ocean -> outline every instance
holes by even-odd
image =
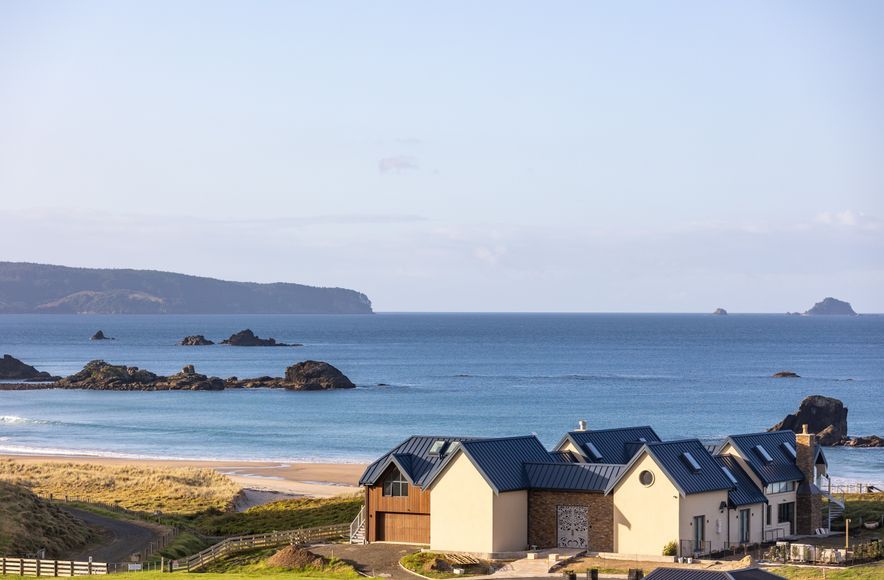
[[[325,392],[292,392],[276,390],[230,390],[222,392],[114,392],[53,390],[0,392],[0,452],[68,454],[146,458],[367,462],[411,434],[498,436],[535,433],[549,447],[582,418],[593,428],[649,424],[664,438],[697,437],[710,442],[731,434],[765,430],[796,409],[804,395],[819,394],[837,397],[848,405],[851,435],[884,434],[884,316],[836,317],[799,317],[780,315],[614,314],[379,314],[374,315],[208,316],[100,316],[0,315],[0,350],[55,375],[71,374],[95,358],[165,374],[177,372],[184,364],[195,364],[197,372],[224,377],[281,376],[286,366],[306,359],[325,360],[343,370],[359,388]],[[884,482],[884,449],[827,449],[832,476],[845,480]],[[305,344],[298,348],[186,347],[175,344],[185,335],[203,334],[216,342],[245,327],[280,341]],[[770,374],[784,369],[798,372],[800,379],[772,379]],[[94,342],[88,338],[99,329],[117,340]]]

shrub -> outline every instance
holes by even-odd
[[[677,542],[673,540],[667,543],[663,548],[662,555],[667,556],[676,556],[678,549]]]

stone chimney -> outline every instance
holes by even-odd
[[[796,433],[796,465],[804,476],[804,480],[799,485],[797,493],[796,512],[796,534],[813,534],[816,529],[822,527],[822,497],[815,484],[815,461],[819,444],[817,435],[808,431],[808,424],[802,424],[802,433]]]

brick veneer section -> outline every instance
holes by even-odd
[[[588,507],[589,533],[589,551],[606,552],[613,552],[613,530],[614,526],[613,507],[613,497],[602,493],[529,490],[528,497],[528,543],[543,548],[557,548],[557,506],[584,506]]]

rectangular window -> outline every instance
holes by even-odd
[[[789,530],[786,535],[789,535],[792,533],[794,526],[794,502],[786,502],[778,505],[778,523],[782,524],[787,523],[789,524]]]
[[[771,494],[791,492],[795,490],[795,481],[787,481],[785,482],[777,482],[766,486],[765,491],[766,494]]]
[[[746,544],[750,542],[750,521],[751,513],[750,509],[742,509],[740,512],[740,543]]]
[[[771,525],[772,523],[772,506],[768,503],[766,510],[766,525]]]
[[[382,496],[399,497],[408,496],[408,482],[403,475],[397,468],[389,472],[385,477],[382,484]]]

